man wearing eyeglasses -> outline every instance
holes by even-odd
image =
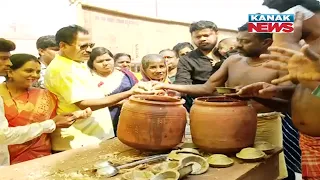
[[[44,83],[46,88],[58,97],[58,108],[57,113],[59,114],[87,108],[90,107],[93,111],[91,117],[75,121],[70,127],[58,129],[51,135],[53,152],[57,152],[86,146],[92,144],[98,144],[104,139],[109,139],[114,137],[113,125],[108,107],[113,105],[130,96],[135,92],[134,90],[137,86],[125,92],[109,96],[105,96],[103,92],[98,88],[98,84],[93,81],[92,76],[86,65],[85,61],[89,60],[92,49],[94,45],[91,41],[91,38],[88,31],[80,26],[74,25],[61,28],[56,34],[56,42],[60,48],[59,52],[51,62],[47,68]]]
[[[31,140],[38,137],[44,133],[50,133],[58,127],[63,127],[67,126],[71,124],[79,117],[88,116],[90,115],[85,113],[81,115],[77,112],[78,116],[77,118],[73,113],[67,113],[61,114],[51,119],[38,123],[27,124],[23,126],[10,127],[4,113],[4,107],[3,100],[0,96],[0,166],[10,165],[10,160],[8,148],[8,145],[21,144]],[[0,75],[5,76],[12,65],[10,59],[11,53],[9,52],[15,50],[16,46],[12,41],[6,39],[0,38]]]

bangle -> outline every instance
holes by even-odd
[[[314,95],[318,97],[320,97],[320,85],[311,93]]]

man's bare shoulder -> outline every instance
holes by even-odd
[[[235,63],[241,61],[244,57],[239,54],[235,54],[230,56],[225,60],[225,63],[229,63],[227,64],[231,63]]]

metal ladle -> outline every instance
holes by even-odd
[[[118,174],[120,169],[122,169],[135,166],[142,164],[151,162],[167,158],[168,154],[165,154],[161,155],[157,155],[148,157],[142,160],[140,160],[130,163],[115,167],[110,162],[106,161],[99,165],[99,167],[95,166],[97,167],[97,174],[106,177],[112,177]]]

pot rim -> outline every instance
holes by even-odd
[[[186,102],[185,101],[184,99],[181,99],[175,102],[169,102],[171,101],[166,102],[162,101],[154,101],[142,99],[139,98],[141,98],[150,97],[148,98],[157,97],[162,97],[164,96],[154,95],[133,95],[129,97],[129,101],[130,100],[137,102],[148,104],[161,105],[172,105],[170,106],[175,105],[182,105]],[[174,98],[172,97],[166,97],[169,98]]]
[[[202,96],[204,97],[199,97],[195,99],[194,103],[208,106],[213,106],[211,105],[218,106],[244,106],[248,105],[248,102],[246,101],[239,100],[235,99],[225,96]],[[221,98],[225,99],[229,99],[231,101],[229,102],[218,102],[220,101],[214,102],[208,102],[203,100],[208,99],[223,99]]]

